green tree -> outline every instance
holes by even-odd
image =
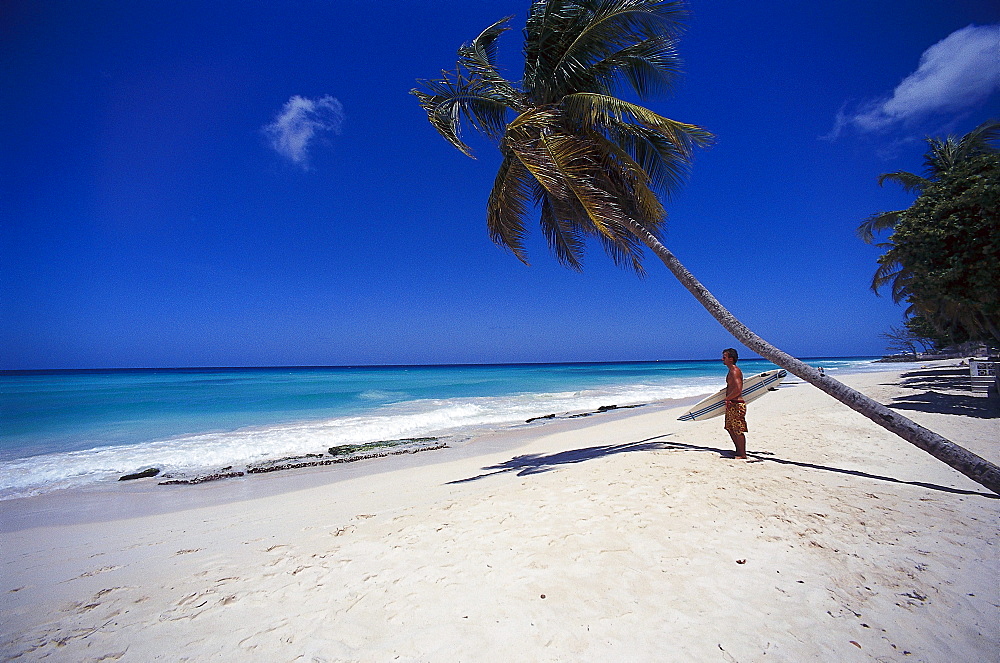
[[[925,188],[913,205],[901,214],[890,240],[892,246],[879,260],[881,265],[892,265],[907,274],[905,291],[912,308],[926,317],[939,329],[946,333],[965,335],[978,340],[993,339],[1000,342],[1000,154],[990,153],[974,156],[953,167]]]
[[[956,165],[960,164],[974,156],[995,151],[991,144],[1000,134],[1000,121],[988,120],[961,137],[949,136],[944,139],[927,137],[928,149],[924,156],[924,176],[904,171],[883,174],[878,177],[879,186],[884,186],[885,181],[893,181],[903,187],[907,192],[920,194],[929,185]],[[867,243],[874,243],[876,233],[894,228],[904,210],[876,213],[868,218],[857,229],[858,236]]]
[[[863,240],[873,244],[877,232],[892,231],[891,237],[877,246],[885,249],[872,282],[872,288],[878,295],[882,288],[888,287],[895,302],[908,302],[907,314],[924,316],[940,333],[959,339],[1000,340],[1000,186],[1000,154],[992,145],[1000,133],[1000,122],[991,119],[960,138],[928,139],[929,148],[925,156],[925,177],[902,171],[881,175],[878,182],[897,181],[908,191],[920,194],[908,209],[875,214],[860,225],[857,232]]]
[[[525,73],[519,84],[505,79],[496,66],[496,43],[510,18],[495,23],[459,51],[456,71],[443,73],[441,79],[418,81],[422,89],[412,90],[436,130],[463,153],[472,156],[469,146],[460,139],[460,127],[465,121],[496,142],[503,158],[487,206],[487,227],[493,240],[527,263],[523,244],[532,207],[540,207],[539,223],[555,257],[571,268],[580,269],[587,238],[596,238],[617,264],[642,272],[643,247],[648,247],[728,331],[747,347],[827,393],[992,490],[1000,494],[1000,468],[772,346],[736,319],[683,265],[660,240],[666,215],[657,194],[669,195],[684,180],[694,147],[708,144],[712,136],[699,126],[675,121],[615,95],[620,88],[630,89],[642,99],[668,89],[679,73],[675,44],[686,12],[683,3],[654,0],[535,0],[530,6],[524,32]]]

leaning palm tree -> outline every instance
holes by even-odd
[[[527,263],[523,242],[532,206],[539,207],[539,222],[555,258],[569,267],[580,270],[587,239],[596,238],[616,263],[642,273],[643,246],[649,248],[728,331],[748,348],[803,379],[999,494],[1000,468],[924,428],[767,343],[735,318],[678,260],[661,240],[666,215],[659,197],[677,189],[687,172],[694,148],[710,143],[712,136],[702,127],[672,120],[615,95],[617,88],[628,87],[641,98],[670,88],[680,69],[675,47],[685,13],[684,3],[655,0],[535,0],[530,7],[524,32],[525,73],[520,83],[506,80],[497,67],[497,38],[508,29],[509,17],[494,24],[459,50],[457,70],[442,72],[441,79],[418,81],[423,88],[412,90],[436,130],[463,153],[473,156],[459,131],[466,121],[498,144],[502,160],[487,206],[487,227],[493,240]]]

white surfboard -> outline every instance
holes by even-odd
[[[750,402],[766,394],[770,388],[776,387],[787,375],[786,370],[779,369],[770,371],[744,379],[742,397],[745,402]],[[723,414],[725,410],[725,401],[726,387],[718,392],[699,402],[677,419],[681,421],[698,421],[714,417]]]

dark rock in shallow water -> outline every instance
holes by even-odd
[[[191,485],[228,478],[240,477],[244,476],[244,472],[240,471],[232,471],[228,472],[219,472],[206,475],[200,475],[188,478],[177,478],[159,482],[159,485]]]
[[[120,477],[118,481],[126,481],[157,476],[160,472],[160,468],[149,468],[136,473],[127,474]]]
[[[409,444],[427,443],[436,441],[440,438],[434,437],[416,437],[392,440],[386,440],[360,444],[350,444],[334,446],[328,449],[328,453],[333,456],[343,456],[360,452],[373,450],[379,448],[394,447]]]
[[[556,414],[551,414],[530,418],[525,421],[525,423],[531,423],[538,420],[554,419],[556,416]]]
[[[322,454],[307,454],[248,464],[243,471],[232,471],[231,465],[208,474],[196,475],[176,475],[169,473],[162,475],[159,485],[191,485],[252,474],[265,473],[292,469],[324,466],[378,458],[395,455],[410,454],[447,448],[446,443],[430,444],[439,439],[435,437],[426,437],[387,441],[358,445],[346,445],[331,448],[332,459]],[[377,453],[360,453],[373,450]],[[335,450],[343,450],[338,454],[334,454]]]
[[[448,448],[447,444],[442,443],[436,445],[413,448],[396,449],[364,454],[355,452],[363,448],[372,449],[371,445],[346,445],[331,448],[331,454],[336,457],[312,461],[304,459],[287,462],[280,461],[269,461],[248,465],[247,474],[265,473],[292,469],[325,466],[379,458],[395,455],[411,454],[426,451]],[[438,438],[412,438],[411,440],[423,442],[436,440]],[[342,451],[338,453],[333,452],[338,449],[352,449],[352,451]],[[409,442],[409,440],[394,442]]]

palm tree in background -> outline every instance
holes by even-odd
[[[878,185],[883,186],[886,181],[892,181],[902,186],[907,193],[921,194],[929,184],[936,180],[956,166],[977,155],[997,151],[992,142],[1000,138],[1000,120],[988,120],[961,137],[949,136],[944,139],[930,137],[926,139],[928,149],[924,156],[925,175],[919,175],[905,171],[899,171],[883,174],[878,177]],[[894,229],[901,215],[905,210],[876,213],[868,218],[857,228],[858,237],[867,243],[873,244],[877,233]],[[872,288],[876,290],[876,284],[874,280]]]
[[[666,215],[658,194],[669,196],[682,182],[689,169],[694,148],[710,144],[712,135],[701,127],[672,120],[614,95],[623,86],[642,98],[668,90],[680,73],[676,45],[686,11],[683,3],[654,0],[535,0],[530,6],[524,33],[525,74],[519,83],[506,80],[496,66],[496,39],[508,29],[509,17],[495,23],[459,50],[456,71],[443,73],[440,79],[418,81],[422,88],[412,90],[436,130],[463,153],[474,156],[459,134],[464,121],[495,141],[503,158],[487,205],[487,226],[492,239],[527,264],[523,243],[533,206],[540,208],[539,223],[553,253],[560,262],[579,271],[588,238],[596,238],[615,262],[642,275],[643,246],[649,248],[699,301],[735,338],[753,351],[807,381],[993,491],[1000,494],[1000,468],[919,425],[772,346],[736,319],[677,259],[661,241]]]
[[[876,234],[894,231],[901,217],[908,210],[895,210],[871,215],[855,230],[859,238],[886,251],[879,259],[879,265],[872,279],[871,288],[877,296],[884,287],[888,289],[893,300],[897,304],[908,300],[909,305],[905,312],[907,316],[923,315],[938,322],[951,321],[952,332],[957,327],[972,330],[990,327],[975,310],[960,303],[943,299],[915,301],[911,288],[912,272],[900,262],[896,248],[891,238],[883,242],[876,242]],[[878,176],[878,185],[883,186],[886,181],[896,182],[908,193],[922,195],[928,187],[956,167],[979,155],[998,152],[992,143],[1000,137],[1000,120],[988,120],[961,137],[949,136],[944,139],[930,137],[926,139],[928,149],[924,156],[924,176],[900,170]]]

